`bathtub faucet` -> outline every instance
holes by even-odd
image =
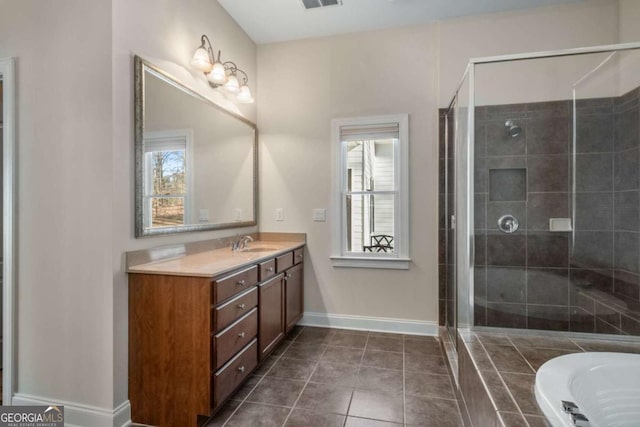
[[[562,405],[563,411],[569,415],[574,426],[579,427],[590,427],[589,421],[583,414],[579,412],[579,408],[574,402],[568,401],[562,401]]]

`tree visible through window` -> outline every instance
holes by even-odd
[[[190,154],[188,150],[190,139],[188,132],[184,133],[166,132],[171,135],[161,132],[145,135],[145,173],[144,181],[145,195],[144,220],[146,227],[164,227],[188,224],[189,169],[187,160]]]

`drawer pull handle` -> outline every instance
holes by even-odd
[[[237,283],[237,285],[240,285],[241,286],[245,284],[245,280],[243,278],[241,281],[240,279]]]
[[[298,254],[296,255],[298,258],[302,258],[303,256],[303,254]]]
[[[243,338],[245,337],[245,332],[240,332],[238,335],[238,337]]]
[[[239,304],[238,307],[239,309],[244,310],[245,308],[245,304],[243,303],[244,304]]]
[[[292,274],[290,273],[286,273],[288,274],[284,277],[289,278],[293,277],[292,276]]]
[[[237,368],[238,371],[243,373],[245,371],[245,367],[243,366],[241,366]]]
[[[273,272],[274,270],[274,268],[272,267],[268,267],[267,270],[267,272]]]

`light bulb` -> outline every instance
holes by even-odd
[[[224,88],[229,92],[233,94],[237,94],[240,90],[239,83],[237,77],[234,75],[232,75],[228,77],[227,81],[224,85]]]
[[[227,80],[226,72],[223,64],[216,62],[213,66],[212,70],[208,76],[208,80],[212,83],[219,85],[224,84]]]
[[[191,65],[198,70],[207,73],[211,71],[213,67],[210,61],[209,55],[206,49],[199,47],[194,53],[193,57],[191,61]]]
[[[237,96],[237,98],[238,102],[243,103],[252,103],[255,101],[252,97],[251,92],[248,86],[246,85],[242,85]]]

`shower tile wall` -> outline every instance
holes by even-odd
[[[572,102],[566,101],[477,107],[475,142],[475,302],[474,306],[475,324],[485,326],[640,335],[640,129],[640,88],[620,97],[583,100],[577,103],[577,130],[575,243],[572,251],[571,232],[549,232],[549,218],[571,218]],[[498,218],[510,213],[519,220],[520,228],[513,235],[498,231]],[[504,125],[508,119],[523,129],[519,136],[510,137]]]

